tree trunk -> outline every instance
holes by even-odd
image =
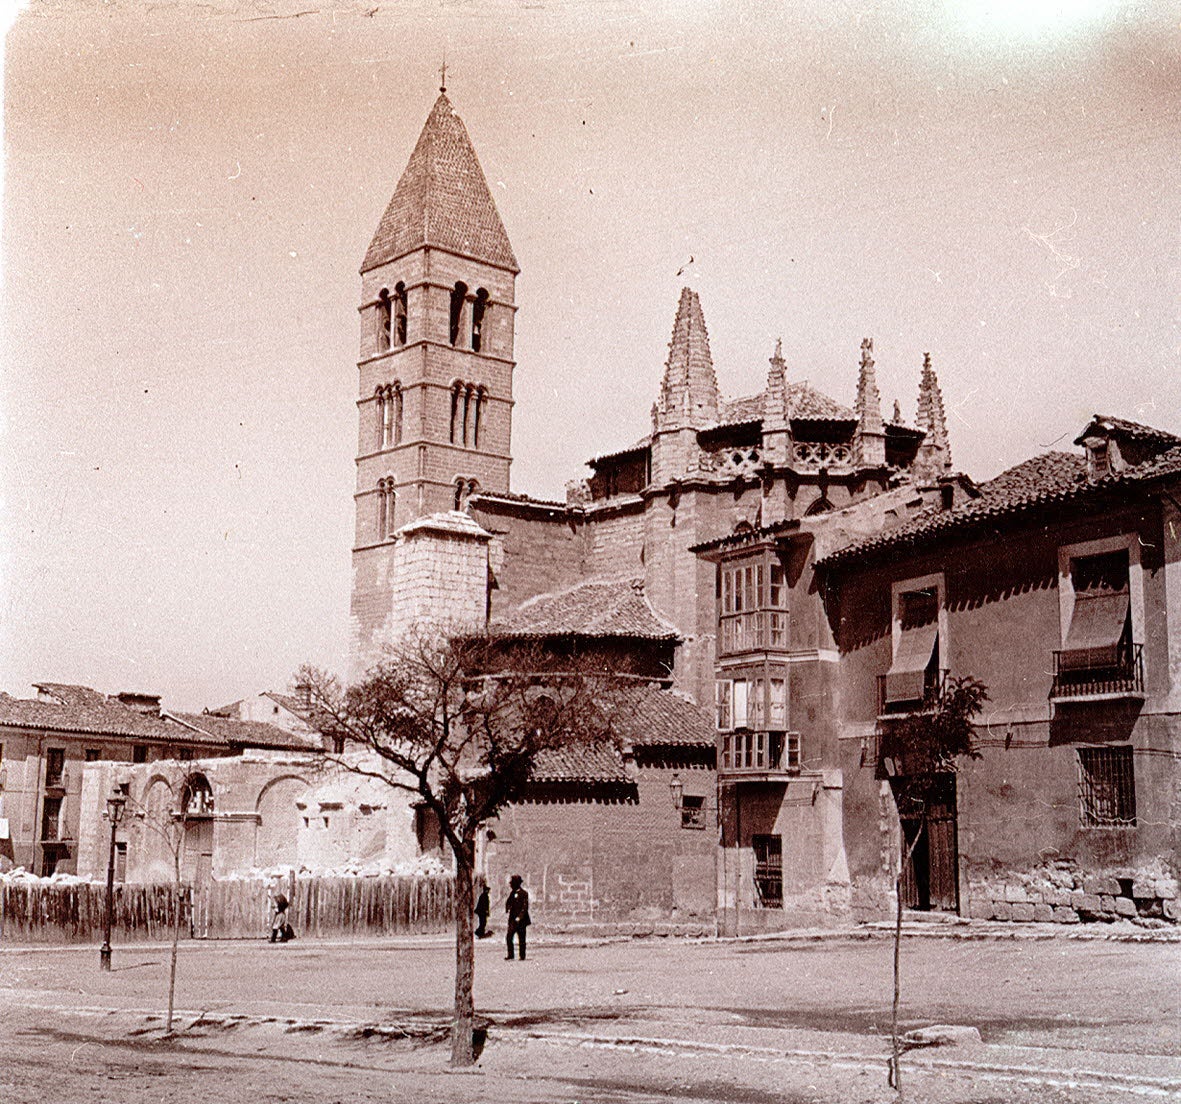
[[[898,1032],[898,1023],[901,989],[900,958],[903,908],[901,890],[906,865],[910,863],[918,843],[926,827],[926,811],[925,806],[914,838],[901,861],[895,881],[895,898],[896,910],[893,955],[893,997],[891,1031],[891,1056],[889,1067],[888,1083],[901,1097],[902,1092],[900,1062],[901,1048]]]
[[[170,957],[167,1012],[165,1030],[165,1035],[171,1035],[173,1028],[175,997],[175,989],[178,954],[178,949],[183,911],[182,906],[183,888],[178,879],[174,886],[174,919]]]
[[[474,903],[473,883],[475,847],[473,841],[464,840],[464,854],[456,854],[455,890],[454,898],[456,933],[455,999],[451,1063],[455,1066],[469,1066],[475,1063],[473,1039],[474,1011],[473,987],[474,967],[473,911]]]

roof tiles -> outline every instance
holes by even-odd
[[[637,637],[652,640],[675,640],[679,635],[675,627],[658,615],[648,602],[641,579],[592,579],[565,590],[543,594],[530,599],[492,623],[492,631],[499,635],[515,637],[577,636],[597,638],[608,637]]]

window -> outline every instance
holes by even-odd
[[[486,399],[486,392],[484,386],[478,386],[474,392],[472,441],[472,447],[478,448],[480,442],[481,420],[481,412]]]
[[[46,768],[45,783],[46,787],[64,787],[64,780],[65,750],[60,748],[47,748],[46,753]]]
[[[98,762],[102,757],[102,751],[98,748],[87,748],[84,752],[84,761],[88,763],[91,762]]]
[[[214,811],[214,798],[210,784],[205,776],[201,774],[193,774],[187,779],[182,790],[181,801],[182,814],[186,817],[200,817],[211,816]]]
[[[718,730],[727,731],[733,728],[732,698],[733,684],[730,680],[718,680],[715,687],[717,726]]]
[[[457,344],[461,330],[464,307],[468,289],[466,284],[461,281],[455,284],[450,295],[450,318],[449,339],[452,346]]]
[[[893,661],[887,673],[880,678],[879,713],[904,712],[909,707],[917,706],[938,690],[940,679],[940,644],[939,637],[941,605],[939,583],[933,580],[896,588],[894,596],[894,644]]]
[[[778,649],[787,647],[787,614],[788,592],[785,568],[780,562],[723,564],[720,571],[720,653],[727,654],[770,647]]]
[[[684,795],[682,799],[681,812],[681,827],[685,829],[705,829],[705,818],[704,797],[700,796]]]
[[[1080,822],[1083,827],[1135,827],[1136,819],[1133,755],[1131,745],[1099,747],[1081,747],[1077,749],[1079,768]]]
[[[457,442],[458,417],[460,405],[460,396],[462,392],[462,384],[457,381],[452,384],[451,393],[451,405],[450,418],[449,441],[453,444]]]
[[[387,289],[382,288],[379,294],[377,311],[378,323],[378,348],[379,352],[389,351],[391,344],[391,299]]]
[[[115,846],[115,859],[114,880],[121,883],[126,882],[127,852],[127,843],[124,841],[116,841]]]
[[[753,835],[752,839],[755,867],[755,906],[763,908],[782,908],[783,899],[782,888],[782,838],[777,835]]]
[[[479,288],[473,303],[471,331],[471,347],[473,351],[480,352],[482,345],[482,332],[484,320],[488,303],[489,295],[486,289]]]
[[[403,411],[403,393],[400,381],[395,381],[393,385],[394,423],[392,443],[396,445],[401,443],[402,435]]]
[[[800,737],[799,733],[776,731],[761,732],[735,731],[722,734],[720,771],[725,772],[752,771],[763,773],[798,773],[801,769]]]
[[[54,842],[62,839],[62,819],[63,797],[46,797],[43,804],[42,828],[41,837],[44,842]]]
[[[408,297],[404,282],[398,282],[395,288],[394,305],[394,314],[395,342],[400,347],[405,345],[407,341],[407,333]]]
[[[394,478],[390,476],[378,481],[377,490],[377,540],[382,541],[389,539],[395,529],[395,518],[396,496]]]
[[[1083,671],[1117,667],[1126,661],[1132,641],[1128,554],[1126,548],[1115,552],[1072,559],[1070,565],[1074,596],[1074,607],[1061,655],[1061,668],[1065,671]]]
[[[139,764],[147,762],[148,758],[148,749],[147,745],[137,744],[133,746],[133,763]]]

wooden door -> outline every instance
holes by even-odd
[[[958,912],[958,858],[955,775],[949,774],[939,776],[926,801],[925,816],[911,804],[900,812],[903,857],[902,897],[904,906],[910,909]]]

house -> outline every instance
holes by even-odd
[[[77,873],[85,819],[82,814],[83,766],[100,761],[139,763],[237,755],[246,748],[280,748],[307,745],[304,741],[270,725],[211,720],[200,715],[162,711],[159,696],[125,692],[110,697],[85,686],[46,682],[36,684],[37,696],[28,700],[0,693],[0,863],[24,867],[38,874]]]
[[[881,907],[889,858],[916,839],[915,810],[892,808],[908,772],[906,752],[890,739],[899,717],[931,707],[947,677],[972,676],[987,685],[989,700],[974,732],[981,757],[947,775],[903,877],[908,905],[988,918],[1065,922],[1131,916],[1177,920],[1178,829],[1181,824],[1181,528],[1181,437],[1121,419],[1096,415],[1075,441],[1080,453],[1047,452],[1004,472],[949,508],[934,507],[904,525],[829,553],[818,564],[840,655],[841,693],[837,705],[848,864],[857,909]]]

